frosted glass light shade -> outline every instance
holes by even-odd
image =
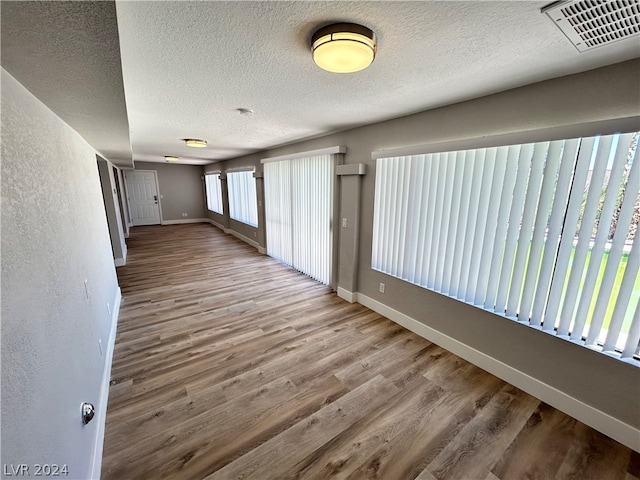
[[[322,69],[335,73],[352,73],[362,70],[370,65],[374,61],[376,50],[376,42],[375,35],[369,28],[354,24],[341,23],[327,26],[320,29],[312,36],[312,50],[314,62]]]
[[[185,142],[187,146],[197,148],[203,148],[207,146],[207,142],[206,140],[198,139],[184,139]]]

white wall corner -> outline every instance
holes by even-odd
[[[341,287],[337,287],[337,295],[341,298],[345,300],[350,303],[355,303],[357,300],[357,293],[351,292]]]
[[[123,253],[123,257],[121,258],[115,258],[114,261],[116,267],[118,267],[126,265],[127,254],[128,250],[126,243],[123,243],[122,247]]]
[[[91,471],[91,479],[99,479],[101,474],[102,457],[103,451],[105,431],[107,406],[109,393],[111,370],[114,350],[119,313],[122,297],[120,288],[118,286],[113,303],[111,325],[104,363],[100,398],[100,402],[96,409],[97,411],[97,432],[94,447]]]
[[[617,419],[523,372],[436,330],[368,296],[356,292],[352,294],[357,302],[380,314],[424,338],[438,345],[537,398],[636,451],[640,451],[640,430]],[[341,293],[339,287],[338,295],[348,301]]]

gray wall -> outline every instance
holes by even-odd
[[[361,193],[356,189],[342,189],[342,208],[340,217],[347,217],[350,224],[355,213],[350,206],[360,203],[359,238],[355,237],[358,229],[340,229],[339,286],[349,291],[357,291],[525,373],[636,428],[640,427],[640,369],[554,337],[372,270],[371,265],[375,163],[370,157],[373,151],[441,142],[456,142],[498,135],[513,134],[509,139],[516,142],[530,135],[524,132],[542,131],[542,135],[564,134],[569,125],[574,135],[608,133],[589,123],[640,115],[640,59],[595,70],[543,82],[501,93],[393,120],[338,133],[224,162],[224,168],[233,168],[250,164],[260,169],[259,159],[338,145],[346,146],[345,164],[367,163],[367,175],[363,177]],[[386,294],[378,293],[378,282],[386,283]],[[352,267],[354,259],[358,260],[357,270]]]
[[[160,201],[163,222],[207,218],[206,208],[202,167],[198,166],[177,164],[142,162],[135,162],[136,170],[156,170],[158,179],[159,193],[162,197]],[[187,213],[187,216],[182,216],[182,213]]]
[[[107,349],[114,322],[106,307],[113,309],[119,293],[96,164],[96,153],[84,140],[2,69],[2,217],[2,249],[1,272],[2,294],[1,353],[1,464],[69,464],[69,478],[90,478],[94,452],[99,467],[101,448],[101,423],[107,405],[101,401],[105,378],[108,386]],[[80,406],[86,400],[97,407],[97,417],[87,426],[81,425]],[[85,279],[88,283],[90,297],[85,296]],[[98,348],[101,339],[103,352]]]

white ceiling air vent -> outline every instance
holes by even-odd
[[[580,52],[608,44],[640,34],[640,0],[567,0],[554,3],[542,9],[561,30]]]

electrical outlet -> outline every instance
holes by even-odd
[[[187,217],[188,215],[188,213],[184,212],[182,214],[183,217]]]
[[[347,227],[347,218],[343,218],[342,221],[342,227],[345,228]]]
[[[254,238],[257,238],[257,232],[254,232]]]
[[[384,283],[380,283],[379,286],[379,292],[384,294],[385,292],[385,285]]]

